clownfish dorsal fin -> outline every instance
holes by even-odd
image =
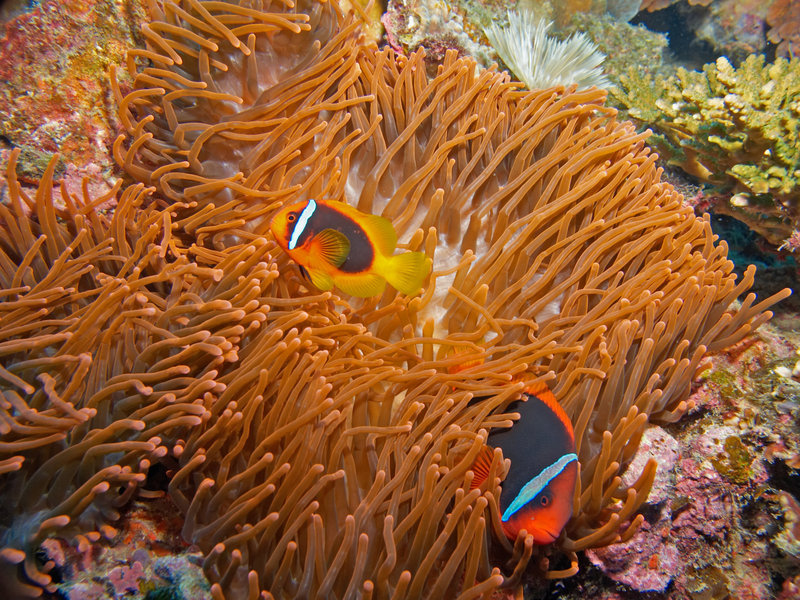
[[[494,451],[491,447],[484,445],[475,460],[471,468],[474,473],[474,477],[470,485],[470,491],[479,487],[488,479],[489,473],[494,455]]]
[[[386,256],[391,256],[395,250],[397,243],[397,236],[394,228],[390,220],[381,216],[375,215],[364,215],[362,225],[367,233],[374,241],[379,251]]]
[[[312,243],[316,245],[318,249],[320,257],[326,262],[338,268],[344,263],[348,256],[350,251],[350,243],[347,237],[339,231],[329,228],[321,231],[315,236]]]
[[[574,441],[574,433],[571,421],[562,408],[555,396],[544,381],[539,381],[524,389],[526,394],[536,397],[552,411],[564,425],[570,437]]]
[[[389,219],[381,216],[363,212],[343,201],[333,200],[325,202],[329,207],[333,208],[359,224],[365,231],[381,253],[388,256],[392,256],[397,244],[397,236],[394,227]]]

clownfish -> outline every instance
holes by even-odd
[[[382,293],[387,282],[406,296],[418,293],[431,268],[431,261],[422,252],[407,252],[393,256],[397,241],[396,233],[390,221],[383,217],[364,213],[343,202],[308,199],[288,206],[273,217],[270,228],[277,242],[300,267],[318,289],[325,291],[332,289],[334,285],[351,296],[370,297]]]
[[[543,383],[527,390],[520,401],[513,403],[508,409],[521,415],[511,428],[492,432],[486,442],[492,446],[501,448],[505,459],[510,459],[510,467],[501,487],[499,502],[502,529],[506,536],[513,541],[522,529],[533,536],[535,544],[548,544],[555,541],[572,515],[573,499],[578,472],[578,458],[576,454],[573,429],[569,419],[550,390]],[[488,477],[494,451],[486,445],[477,457],[472,469],[475,475],[470,489],[478,488]]]

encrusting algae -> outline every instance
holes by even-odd
[[[335,3],[151,1],[144,48],[128,54],[132,90],[112,81],[126,133],[114,146],[119,163],[138,183],[111,191],[119,201],[111,216],[94,210],[104,198],[75,197],[62,190],[63,208],[51,202],[52,167],[34,198],[26,196],[8,166],[8,202],[0,206],[0,451],[4,506],[0,580],[11,595],[33,597],[52,587],[52,563],[36,560],[37,547],[49,536],[94,540],[115,535],[111,524],[130,497],[155,493],[145,482],[153,465],[167,470],[168,494],[184,518],[183,537],[201,548],[213,598],[238,598],[477,598],[503,586],[518,586],[526,569],[556,578],[577,572],[576,552],[632,537],[656,470],[652,460],[629,489],[620,480],[649,420],[674,421],[686,411],[690,382],[708,354],[738,341],[771,316],[767,309],[789,291],[756,303],[752,294],[732,309],[731,304],[753,284],[753,267],[736,283],[726,248],[661,177],[652,154],[630,124],[617,122],[598,89],[525,92],[496,69],[477,72],[473,60],[448,54],[433,78],[427,77],[422,52],[405,57],[363,41],[356,16],[343,16]],[[419,297],[408,297],[387,286],[381,296],[354,300],[311,287],[267,232],[271,218],[282,206],[313,198],[339,200],[392,222],[403,250],[426,253],[433,270]],[[571,520],[553,545],[534,548],[532,536],[506,540],[497,502],[506,468],[496,448],[484,483],[472,490],[473,464],[491,430],[513,424],[509,407],[526,388],[547,381],[573,425],[579,469]]]

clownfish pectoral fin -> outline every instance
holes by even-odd
[[[375,296],[381,294],[384,290],[387,281],[379,275],[372,273],[363,273],[355,275],[337,275],[334,282],[337,287],[344,292],[352,296],[365,298]]]
[[[397,238],[395,230],[390,220],[377,215],[366,215],[363,221],[362,225],[374,241],[381,254],[391,256],[395,249],[397,244]]]
[[[395,288],[402,293],[411,296],[417,294],[420,290],[431,269],[431,261],[423,252],[404,252],[406,253],[388,257],[382,262],[379,273]]]
[[[302,268],[310,278],[313,285],[322,291],[327,291],[332,289],[334,284],[333,279],[330,275],[319,269],[308,267],[310,268]]]
[[[312,246],[311,252],[315,253],[324,261],[336,267],[340,267],[344,263],[348,256],[350,251],[350,243],[347,237],[339,231],[329,228],[323,230],[313,237],[311,242]]]
[[[470,485],[470,490],[480,487],[488,478],[494,454],[494,450],[490,447],[485,445],[480,451],[471,468],[474,473],[474,477]]]

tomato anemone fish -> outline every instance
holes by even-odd
[[[316,287],[323,291],[331,290],[334,285],[351,296],[370,297],[382,293],[387,282],[399,291],[407,295],[417,294],[431,269],[431,261],[422,252],[409,252],[393,255],[397,242],[396,233],[390,221],[383,217],[364,213],[343,202],[309,199],[287,206],[274,216],[270,228],[277,242],[298,265]]]
[[[520,418],[509,428],[492,432],[486,442],[492,446],[501,448],[505,459],[511,459],[506,479],[502,482],[499,503],[503,533],[513,541],[522,530],[533,536],[535,544],[548,544],[555,541],[572,515],[573,500],[578,472],[578,460],[575,449],[573,428],[569,419],[552,393],[544,383],[528,389],[521,400],[510,405],[509,410],[520,414]],[[475,475],[470,489],[480,486],[488,477],[494,451],[488,446],[482,449],[472,468]]]

